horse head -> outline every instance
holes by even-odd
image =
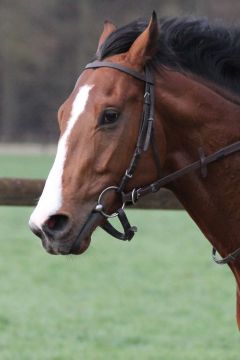
[[[49,253],[58,254],[81,253],[88,248],[92,233],[96,227],[104,224],[104,218],[98,213],[92,214],[93,210],[102,191],[111,185],[117,187],[127,168],[135,149],[142,117],[144,86],[144,82],[116,69],[103,67],[95,69],[85,69],[80,76],[72,93],[60,108],[58,114],[60,137],[55,160],[46,182],[45,187],[37,205],[30,219],[30,226],[34,233],[40,237],[45,248]],[[142,74],[146,64],[154,55],[158,37],[158,27],[155,13],[148,26],[135,40],[128,51],[124,53],[108,57],[106,61],[115,63]],[[157,176],[157,170],[150,150],[146,152],[140,162],[133,179],[129,182],[127,189],[146,184],[154,180]],[[115,191],[109,191],[104,197],[105,211],[111,213],[121,206],[121,201]],[[106,22],[99,40],[97,55],[106,39],[117,29],[113,24]],[[160,153],[164,154],[164,141],[162,141],[159,149]]]

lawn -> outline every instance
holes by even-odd
[[[182,211],[150,211],[132,210],[128,212],[132,223],[138,225],[139,231],[131,243],[119,242],[99,230],[94,234],[92,244],[86,253],[77,257],[55,257],[47,254],[40,246],[40,241],[31,234],[26,225],[32,208],[0,207],[0,282],[1,286],[0,307],[0,360],[143,360],[213,360],[220,359],[235,360],[239,358],[240,341],[235,319],[235,281],[227,267],[218,267],[211,261],[209,244],[186,213]],[[46,176],[51,160],[48,156],[0,156],[0,176],[10,176],[41,177]]]

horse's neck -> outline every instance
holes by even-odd
[[[167,147],[166,165],[169,171],[173,171],[199,159],[198,151],[200,146],[207,155],[239,139],[240,131],[240,107],[205,86],[183,76],[179,74],[171,74],[165,88],[158,87],[159,106],[158,115],[163,118]],[[202,231],[223,256],[235,250],[237,245],[240,246],[239,228],[240,220],[240,209],[239,205],[240,197],[239,177],[240,159],[239,154],[235,154],[223,160],[219,160],[215,163],[208,166],[208,174],[206,178],[202,178],[199,171],[183,177],[174,183],[171,188]]]
[[[208,156],[219,149],[240,139],[240,106],[218,93],[179,74],[173,74],[159,82],[157,90],[158,104],[157,112],[159,119],[159,124],[163,124],[165,135],[165,141],[167,145],[166,154],[166,166],[170,172],[183,167],[199,159],[198,149],[201,147]],[[240,154],[236,153],[226,158],[208,166],[208,174],[206,178],[201,177],[201,172],[197,171],[178,180],[170,187],[182,203],[185,208],[208,239],[223,257],[240,247],[239,225],[240,221],[240,188],[239,184],[240,176]],[[240,261],[229,264],[238,283],[237,296],[237,322],[240,330]]]

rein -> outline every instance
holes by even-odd
[[[120,64],[104,61],[95,61],[86,65],[85,69],[95,69],[104,67],[116,69],[129,75],[145,83],[143,114],[136,147],[129,166],[121,180],[119,186],[110,186],[103,190],[99,196],[97,203],[91,214],[101,213],[102,216],[106,219],[104,224],[101,226],[104,230],[117,239],[130,241],[137,230],[136,226],[131,226],[124,211],[125,204],[135,204],[142,196],[159,191],[161,188],[183,176],[199,169],[203,177],[207,177],[207,166],[212,163],[217,161],[225,157],[240,151],[240,140],[223,148],[206,157],[201,147],[199,150],[200,159],[190,164],[185,167],[159,179],[147,186],[136,188],[129,192],[123,192],[127,184],[132,177],[142,153],[148,150],[150,144],[152,145],[155,162],[160,173],[160,162],[156,150],[154,139],[154,81],[152,73],[147,65],[145,69],[145,74],[141,74]],[[112,214],[107,214],[104,209],[104,195],[110,191],[114,191],[120,196],[122,203],[122,207]],[[227,264],[238,259],[240,255],[240,248],[222,259],[218,259],[216,255],[217,250],[213,248],[212,255],[214,261],[218,264]],[[111,225],[107,218],[118,217],[124,232],[120,232]],[[89,220],[91,223],[91,215]]]

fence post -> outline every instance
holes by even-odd
[[[9,178],[0,178],[0,205],[21,206],[35,206],[42,192],[44,186],[45,180],[41,179],[31,179]],[[134,208],[147,209],[182,209],[181,205],[174,195],[170,191],[163,189],[157,193],[149,195],[139,200],[139,201]]]

